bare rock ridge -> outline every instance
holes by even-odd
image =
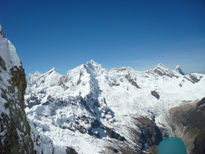
[[[30,154],[34,153],[34,145],[31,137],[30,126],[27,120],[26,114],[24,110],[25,108],[24,101],[24,97],[26,86],[26,79],[25,75],[24,70],[16,54],[15,49],[9,40],[5,39],[2,31],[2,27],[0,25],[0,127],[0,154],[25,153],[30,153]]]

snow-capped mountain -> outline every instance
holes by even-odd
[[[85,154],[108,153],[135,153],[138,151],[150,152],[153,145],[159,144],[160,139],[164,134],[171,135],[172,131],[166,119],[171,108],[194,101],[199,100],[205,96],[205,74],[194,73],[185,75],[178,65],[174,71],[161,64],[152,69],[142,72],[126,67],[107,70],[93,60],[88,61],[88,62],[68,71],[66,75],[59,74],[54,68],[43,74],[38,72],[29,75],[27,82],[28,83],[25,97],[26,103],[26,109],[27,116],[32,126],[40,136],[47,138],[41,142],[44,146],[51,144],[43,149],[44,153],[49,153],[52,151],[55,153],[69,153],[69,150],[79,153]],[[154,132],[152,135],[154,140],[146,136],[147,127],[151,125],[154,130],[148,130]]]

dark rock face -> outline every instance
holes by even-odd
[[[204,118],[205,120],[205,98],[203,98],[203,99],[196,103],[195,103],[174,108],[170,110],[172,127],[174,134],[175,135],[182,138],[186,146],[188,154],[204,154],[205,152],[205,148],[204,144],[205,142],[205,123]]]
[[[68,154],[79,154],[75,151],[76,150],[70,147],[67,147],[66,152]]]
[[[177,65],[175,70],[182,75],[186,75],[185,74],[179,66],[178,67]]]
[[[151,91],[151,94],[157,99],[159,99],[160,98],[159,94],[155,91]]]
[[[193,83],[194,84],[199,82],[203,77],[201,76],[198,78],[196,75],[192,74],[187,75],[189,76],[185,76],[185,80],[186,79]]]
[[[157,147],[160,142],[162,139],[162,134],[160,130],[156,125],[155,122],[145,117],[139,117],[141,118],[137,118],[137,119],[139,123],[137,124],[140,130],[140,136],[141,150],[147,150],[151,153],[157,153]]]
[[[202,99],[196,104],[196,108],[203,110],[205,110],[204,108],[205,104],[205,98]]]
[[[1,56],[0,57],[0,72],[8,70],[7,69],[5,63]]]
[[[167,76],[171,78],[175,77],[178,78],[178,76],[176,76],[173,72],[169,72],[164,70],[160,68],[156,68],[155,70],[154,68],[154,73],[158,74],[160,76]]]
[[[114,131],[114,129],[111,129],[107,127],[104,129],[106,130],[106,134],[108,137],[116,139],[122,141],[126,141],[126,139]]]
[[[154,154],[158,153],[158,145],[163,138],[162,131],[161,129],[157,127],[154,121],[146,117],[136,117],[138,118],[133,118],[133,123],[134,123],[136,127],[134,128],[129,128],[129,126],[128,125],[130,136],[132,136],[131,141],[132,139],[132,143],[131,143],[127,140],[114,140],[110,141],[110,146],[107,147],[107,153],[114,153],[133,154],[143,154],[147,153]]]
[[[130,74],[128,74],[126,75],[126,79],[127,79],[129,83],[132,83],[130,84],[137,88],[140,89],[139,85],[136,83],[134,79],[132,79]]]
[[[0,35],[3,37],[5,37],[5,35],[0,26]]]
[[[0,133],[1,131],[0,140],[0,153],[7,153],[5,154],[14,153],[34,153],[34,147],[33,142],[30,135],[30,127],[28,122],[26,116],[24,109],[24,97],[26,86],[26,80],[24,70],[22,66],[18,67],[13,67],[9,70],[6,68],[5,63],[1,57],[0,55],[0,73],[4,71],[9,71],[7,72],[11,75],[11,79],[7,82],[9,82],[7,89],[1,89],[2,93],[0,97],[1,97],[6,101],[5,106],[5,108],[9,110],[9,114],[2,112],[0,116]]]
[[[175,71],[174,73],[173,71],[169,69],[165,66],[161,64],[158,64],[153,70],[154,73],[160,76],[166,76],[172,78],[179,78],[179,77],[176,73],[175,75]]]

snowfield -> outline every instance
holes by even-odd
[[[107,70],[91,59],[85,64],[79,66],[71,70],[65,75],[61,75],[54,68],[43,74],[37,72],[29,75],[26,96],[25,94],[27,116],[30,122],[40,135],[45,136],[46,140],[42,144],[48,145],[46,142],[52,143],[52,146],[46,148],[44,152],[49,154],[53,147],[54,153],[66,153],[66,148],[70,147],[80,154],[87,154],[106,153],[106,148],[112,144],[110,143],[118,140],[119,142],[126,141],[130,146],[134,145],[129,129],[133,128],[137,129],[133,123],[133,117],[139,117],[143,116],[152,119],[154,118],[158,127],[163,127],[169,131],[169,127],[166,121],[166,117],[168,110],[176,106],[203,98],[205,95],[205,75],[196,73],[184,75],[180,67],[178,65],[174,71],[161,64],[152,69],[142,72],[137,71],[131,68],[126,67]],[[115,135],[108,135],[112,132]]]

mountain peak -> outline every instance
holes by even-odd
[[[166,66],[161,63],[157,64],[158,65],[154,68],[157,69],[158,69],[158,68],[163,70],[167,70],[168,68]]]
[[[152,70],[155,72],[155,73],[161,76],[165,76],[164,75],[171,77],[175,76],[172,70],[167,67],[164,65],[160,63]]]
[[[91,59],[85,63],[88,65],[101,65],[95,61],[92,59]]]
[[[88,67],[95,68],[102,68],[101,64],[100,64],[96,62],[92,59],[90,59],[90,60],[86,62],[86,66]]]
[[[87,72],[95,76],[98,75],[102,74],[105,70],[104,69],[101,65],[101,64],[98,63],[91,59],[92,60],[90,60],[83,66],[86,68]]]
[[[57,72],[56,68],[54,67],[47,72],[50,74],[54,72]]]
[[[185,75],[183,71],[182,70],[178,64],[175,69],[175,71],[176,71],[182,75]]]

